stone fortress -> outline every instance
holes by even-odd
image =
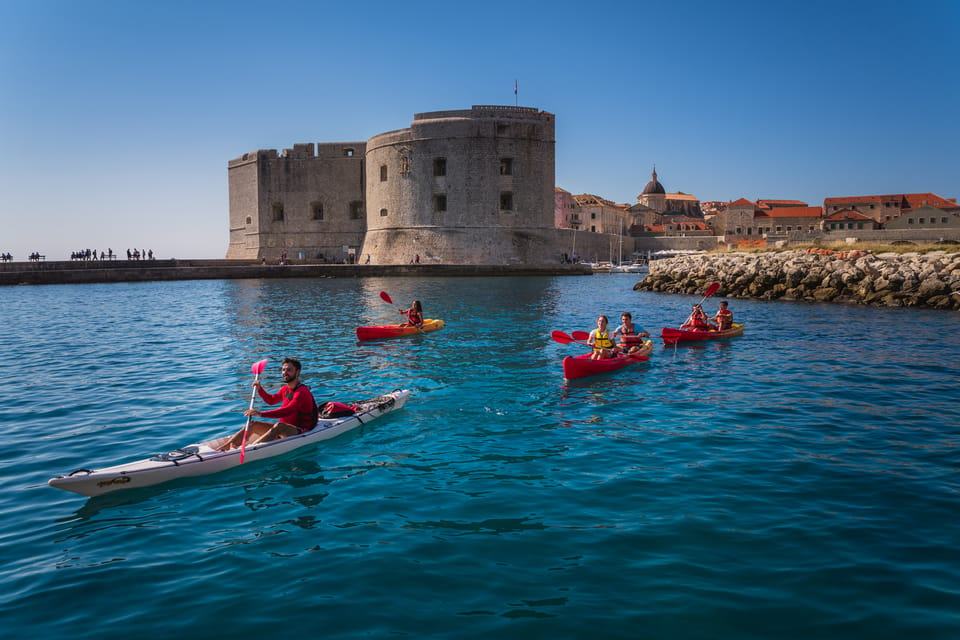
[[[617,262],[662,251],[688,251],[818,242],[905,241],[960,242],[960,206],[953,200],[930,193],[826,198],[822,207],[791,200],[746,200],[702,203],[691,194],[666,192],[655,170],[634,205],[619,204],[592,194],[573,195],[555,186],[555,114],[528,107],[474,106],[469,109],[415,114],[411,127],[377,135],[364,142],[294,144],[293,149],[255,151],[228,162],[230,232],[227,258],[275,263],[283,256],[298,261],[395,265],[414,263],[444,265],[555,265],[576,256],[588,262]]]
[[[299,144],[278,154],[276,150],[260,150],[232,160],[228,163],[230,228],[227,259],[256,259],[274,261],[286,250],[287,257],[380,264],[404,264],[414,261],[430,264],[557,264],[561,234],[571,232],[554,228],[555,115],[529,107],[475,106],[470,109],[416,114],[410,128],[379,134],[366,142]]]

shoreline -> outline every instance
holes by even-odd
[[[716,297],[837,303],[889,307],[906,307],[951,310],[960,310],[960,254],[941,251],[922,253],[905,253],[857,251],[840,252],[821,249],[808,249],[778,252],[705,254],[670,258],[654,261],[647,276],[634,285],[634,290],[701,295],[713,281],[722,283]]]
[[[268,265],[242,260],[216,260],[83,261],[17,262],[0,264],[0,286],[52,284],[78,284],[215,279],[304,278],[339,278],[425,276],[446,277],[592,275],[592,270],[587,264],[525,265],[440,265],[418,264],[396,265],[374,265],[307,263],[280,265]]]

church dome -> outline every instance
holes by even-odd
[[[661,194],[665,194],[666,192],[664,188],[657,178],[657,174],[654,168],[651,181],[646,184],[641,195]]]

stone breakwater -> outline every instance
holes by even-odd
[[[634,286],[634,290],[692,294],[702,294],[713,281],[722,283],[717,295],[736,298],[775,299],[832,302],[894,307],[920,307],[940,309],[960,309],[960,253],[935,252],[925,253],[876,253],[857,251],[843,253],[815,249],[806,251],[706,254],[677,257],[654,261],[647,276]]]

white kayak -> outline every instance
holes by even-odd
[[[222,451],[216,450],[231,437],[226,436],[205,442],[190,445],[146,459],[96,470],[82,469],[49,480],[48,484],[53,487],[92,497],[120,490],[142,488],[177,479],[217,473],[240,465],[238,448]],[[403,406],[410,394],[410,390],[396,390],[373,399],[354,403],[359,408],[354,415],[329,419],[321,418],[315,428],[305,433],[260,444],[246,446],[244,464],[281,455],[311,444],[335,437]]]

